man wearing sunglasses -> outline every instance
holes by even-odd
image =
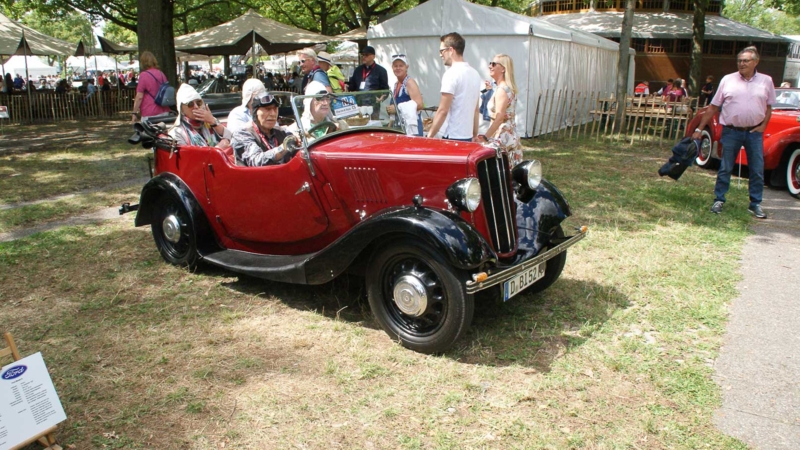
[[[253,119],[251,125],[235,133],[232,142],[237,165],[253,167],[286,163],[291,159],[292,155],[286,147],[285,142],[287,134],[284,130],[277,126],[278,113],[280,102],[278,98],[268,93],[264,93],[251,101],[251,115]]]
[[[439,53],[444,65],[450,68],[442,75],[441,96],[439,106],[434,116],[428,137],[436,137],[441,129],[446,139],[470,142],[478,133],[479,104],[482,81],[479,73],[464,60],[465,40],[460,34],[454,32],[441,37]]]
[[[328,76],[325,71],[323,71],[317,61],[317,54],[313,49],[305,48],[297,52],[301,69],[304,75],[300,92],[310,95],[305,91],[308,84],[313,81],[316,81],[324,85],[328,93],[332,92],[332,90]]]

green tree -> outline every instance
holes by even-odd
[[[76,44],[82,39],[86,42],[92,42],[93,31],[92,27],[93,25],[86,16],[75,11],[68,12],[55,17],[49,17],[39,11],[34,10],[22,16],[20,21],[25,25],[50,36],[69,42]]]
[[[798,10],[796,2],[782,2],[782,6],[775,2],[766,3],[759,0],[726,0],[722,15],[733,20],[780,35],[795,34],[800,34],[800,18],[796,17]]]

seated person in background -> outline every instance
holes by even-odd
[[[265,86],[259,79],[252,78],[245,81],[242,88],[242,104],[233,109],[228,116],[227,127],[234,133],[249,127],[252,121],[251,112],[251,101],[255,98],[259,97],[263,94],[267,93]]]
[[[308,133],[310,129],[317,125],[326,121],[334,123],[338,129],[344,130],[349,128],[345,121],[334,119],[331,110],[331,104],[334,97],[328,93],[326,87],[321,83],[314,81],[307,84],[306,90],[310,95],[319,94],[323,97],[315,98],[307,98],[303,100],[304,106],[304,110],[301,118],[301,122],[304,132],[309,137],[315,138],[320,136],[309,136]],[[300,132],[297,123],[288,126],[287,131],[294,133]]]
[[[187,84],[182,84],[176,94],[176,101],[178,105],[178,118],[168,134],[180,145],[209,146],[209,147],[226,148],[230,147],[231,132],[215,118],[207,107],[198,93],[193,87]]]
[[[664,96],[665,101],[673,102],[677,102],[681,101],[686,94],[682,86],[682,79],[675,79],[671,88],[669,91],[665,91]]]
[[[280,103],[278,98],[266,92],[252,99],[250,103],[250,110],[253,120],[250,125],[236,132],[233,138],[233,147],[237,165],[250,166],[260,166],[285,163],[291,160],[292,155],[283,144],[288,134],[277,125],[278,110]]]

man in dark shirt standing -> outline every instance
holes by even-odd
[[[362,91],[387,90],[389,89],[387,72],[385,68],[375,63],[375,49],[371,46],[366,46],[362,52],[362,58],[363,64],[355,68],[347,86],[349,92]]]

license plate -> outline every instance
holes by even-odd
[[[503,288],[504,301],[506,301],[518,294],[531,285],[543,277],[545,273],[546,261],[536,266],[532,267],[525,271],[518,274],[504,283]]]

